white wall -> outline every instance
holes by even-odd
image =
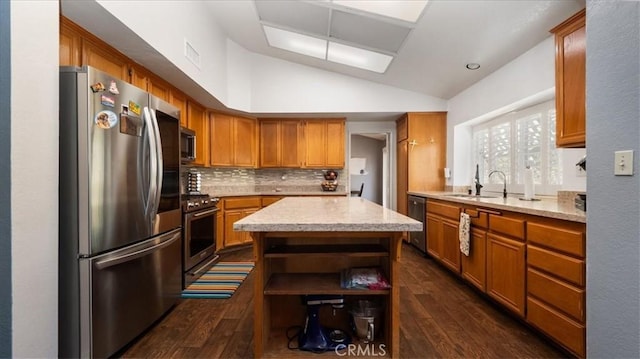
[[[206,90],[214,95],[223,102],[227,101],[227,39],[225,35],[209,15],[210,11],[204,1],[165,1],[161,0],[141,1],[119,1],[99,0],[98,3],[136,33],[155,49]],[[184,56],[186,39],[200,55],[200,69]],[[163,24],[160,30],[157,24]]]
[[[11,220],[12,268],[12,293],[13,297],[12,316],[12,356],[18,358],[51,358],[57,356],[57,342],[58,244],[58,94],[59,14],[57,1],[40,1],[35,7],[32,1],[11,1],[11,178],[12,216]]]
[[[447,185],[460,186],[471,185],[474,166],[471,160],[472,130],[471,126],[517,109],[522,109],[555,97],[555,47],[553,37],[549,37],[525,53],[449,100],[447,122],[447,167],[452,168],[452,177],[447,180]],[[586,191],[586,177],[576,177],[574,165],[585,153],[584,148],[574,150],[561,150],[563,166],[563,190]]]
[[[607,2],[587,0],[587,123],[588,184],[587,211],[587,304],[587,358],[640,358],[640,195],[640,158],[640,21],[640,1],[623,1]],[[614,150],[634,150],[634,176],[613,176]]]
[[[227,49],[228,53],[227,60],[227,66],[228,70],[227,74],[228,96],[226,105],[231,108],[251,113],[251,53],[231,40],[227,39]]]
[[[359,190],[363,182],[364,184],[362,197],[382,205],[383,167],[383,155],[382,150],[386,145],[386,141],[379,140],[355,134],[351,136],[351,158],[366,158],[366,163],[365,170],[367,174],[358,174],[356,175],[350,174],[351,168],[345,174],[350,176],[350,190],[355,191]]]
[[[396,112],[419,111],[443,111],[447,108],[445,100],[339,74],[273,58],[253,53],[252,58],[252,111],[261,113],[316,112]]]
[[[397,146],[395,145],[397,141],[396,128],[396,123],[393,121],[350,121],[346,123],[346,158],[347,164],[349,158],[353,157],[351,153],[351,138],[353,134],[372,133],[383,133],[387,134],[389,166],[389,178],[387,182],[388,189],[386,189],[388,197],[387,201],[388,205],[387,207],[394,210],[397,208],[397,184],[396,180],[397,166]],[[349,183],[350,187],[353,184]],[[382,202],[385,203],[385,198]]]

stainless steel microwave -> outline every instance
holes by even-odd
[[[181,160],[183,163],[188,162],[193,162],[196,158],[196,135],[194,131],[185,127],[181,127],[180,145],[181,149]]]

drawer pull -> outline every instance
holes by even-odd
[[[480,214],[480,212],[485,212],[483,213],[491,214],[499,216],[502,216],[502,213],[498,211],[495,211],[482,208],[478,208],[477,211],[478,213],[476,217],[474,218],[478,218]]]

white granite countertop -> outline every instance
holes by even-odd
[[[422,230],[422,223],[372,202],[359,197],[287,197],[234,223],[233,228],[238,231],[267,232],[386,232],[417,231]]]
[[[521,200],[517,197],[508,197],[505,199],[500,195],[496,198],[458,197],[452,196],[453,192],[439,192],[435,191],[423,192],[413,192],[409,191],[408,194],[423,197],[436,199],[473,205],[480,207],[497,209],[528,214],[577,222],[586,223],[586,212],[576,209],[572,203],[563,203],[558,201],[556,197],[537,197],[541,201],[527,201]]]

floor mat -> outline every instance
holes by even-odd
[[[182,291],[182,298],[222,299],[231,297],[235,291],[241,284],[254,267],[254,262],[218,262],[210,269],[194,282]]]

